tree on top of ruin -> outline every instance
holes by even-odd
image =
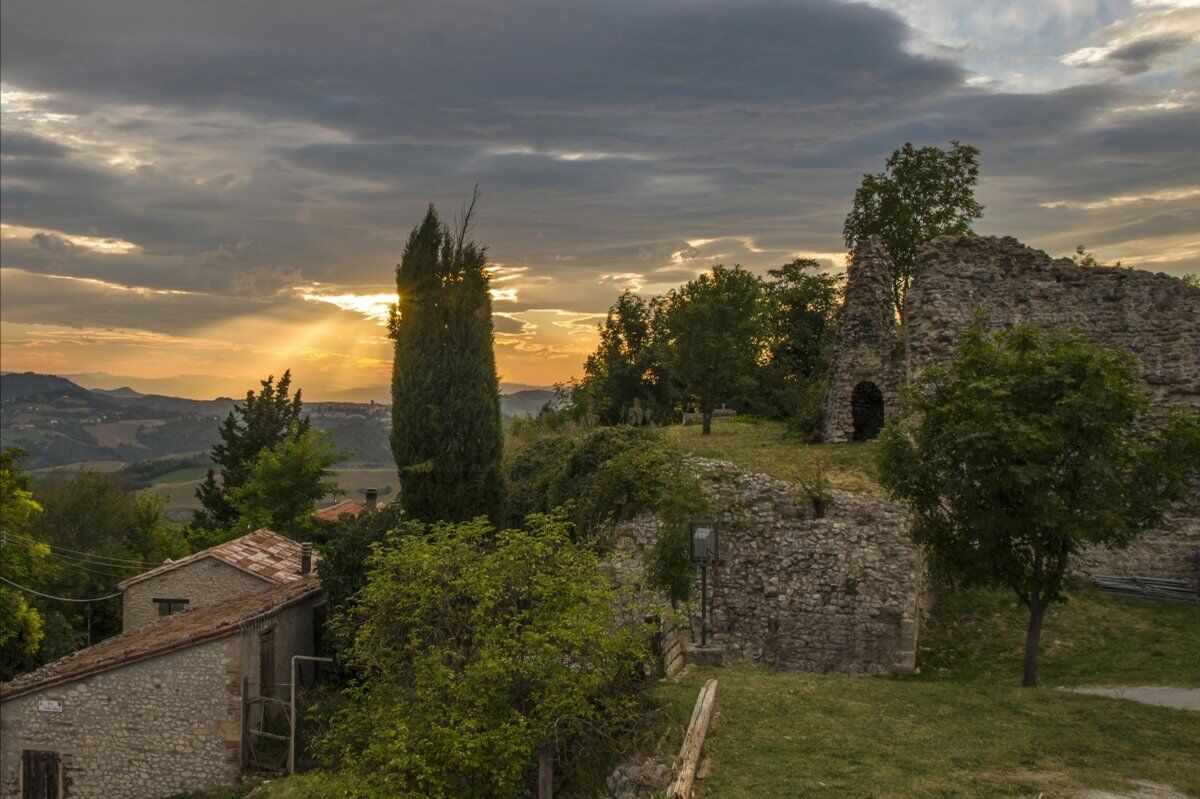
[[[922,245],[939,235],[963,235],[972,233],[971,221],[981,217],[983,208],[974,198],[974,189],[978,179],[978,148],[952,141],[949,151],[933,146],[918,148],[907,142],[887,159],[884,172],[864,176],[845,221],[843,234],[846,246],[852,249],[861,241],[878,235],[893,264],[893,300],[902,322],[904,317],[904,299],[911,281],[917,253]]]

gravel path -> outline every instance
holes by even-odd
[[[1082,687],[1061,689],[1071,692],[1125,699],[1148,704],[1200,712],[1200,688],[1184,688],[1165,686],[1122,686],[1118,687]]]
[[[1187,795],[1170,786],[1139,780],[1133,780],[1133,787],[1130,792],[1115,792],[1095,790],[1086,790],[1077,794],[1078,799],[1192,799]]]

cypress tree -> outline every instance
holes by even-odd
[[[412,230],[396,273],[398,304],[390,327],[395,344],[392,392],[392,447],[399,473],[401,506],[409,516],[424,521],[460,521],[483,515],[498,521],[504,499],[501,467],[502,439],[498,384],[493,349],[493,330],[485,248],[467,239],[473,201],[454,234],[440,219],[432,204],[422,222]]]

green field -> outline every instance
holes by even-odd
[[[388,503],[395,497],[399,485],[395,467],[333,468],[339,487],[346,493],[341,497],[327,499],[324,504],[330,504],[340,498],[362,499],[361,489],[372,487],[380,490],[380,503]],[[156,479],[150,489],[165,496],[167,511],[187,511],[199,508],[195,492],[207,470],[201,467],[176,470]],[[172,481],[167,478],[177,473],[183,475],[185,479]]]
[[[732,462],[747,469],[762,472],[783,480],[794,481],[810,480],[817,469],[822,467],[832,488],[881,494],[875,460],[879,446],[873,442],[842,444],[808,444],[788,435],[784,423],[743,417],[715,421],[710,436],[702,436],[700,425],[686,426],[676,425],[663,428],[668,437],[684,451],[701,457]]]

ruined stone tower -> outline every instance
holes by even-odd
[[[841,442],[874,438],[885,421],[896,412],[904,373],[903,343],[892,300],[892,264],[878,240],[874,239],[858,245],[849,265],[843,305],[838,314],[838,338],[831,366],[822,432],[826,442]]]
[[[848,274],[826,399],[823,436],[828,443],[868,438],[897,413],[899,389],[927,368],[949,363],[963,332],[977,321],[994,332],[1024,323],[1049,331],[1071,332],[1098,346],[1125,350],[1138,362],[1153,414],[1176,410],[1200,412],[1200,289],[1173,277],[1134,269],[1080,266],[1069,259],[1054,259],[1009,237],[947,236],[934,239],[920,250],[906,300],[904,329],[899,329],[892,304],[890,260],[876,241],[862,245],[854,254]],[[1200,487],[1190,499],[1171,511],[1162,528],[1148,532],[1126,550],[1091,549],[1080,554],[1074,565],[1084,574],[1137,575],[1190,579],[1200,588]]]

